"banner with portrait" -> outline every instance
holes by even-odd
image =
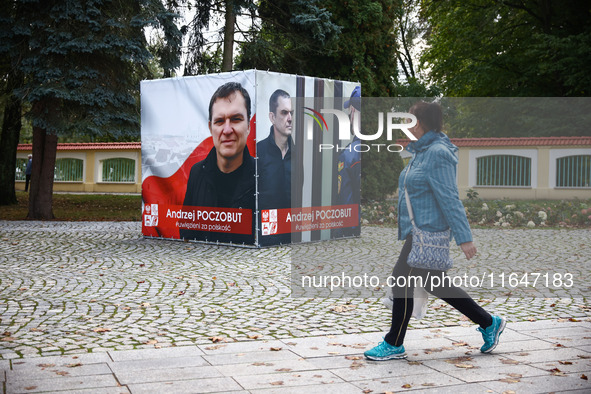
[[[350,130],[339,131],[337,117],[326,115],[337,109],[344,116],[351,116],[350,95],[354,95],[355,83],[253,70],[200,76],[143,81],[141,85],[142,133],[142,230],[143,236],[256,247],[315,241],[359,235],[360,153],[355,151]],[[329,144],[335,148],[320,150]]]

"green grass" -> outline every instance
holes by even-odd
[[[86,194],[53,194],[53,212],[56,220],[69,221],[141,221],[141,196],[137,195],[108,195]],[[17,196],[18,204],[0,207],[0,220],[24,220],[28,212],[28,193],[21,192],[17,192]]]

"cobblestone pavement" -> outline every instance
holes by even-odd
[[[383,293],[383,288],[368,298],[292,298],[290,267],[292,260],[311,255],[333,257],[322,264],[338,271],[343,255],[350,261],[373,261],[372,274],[385,278],[393,265],[402,245],[392,228],[364,227],[362,238],[309,244],[294,248],[284,247],[255,250],[142,238],[139,222],[0,222],[0,359],[43,356],[205,344],[224,337],[227,341],[272,340],[327,335],[382,332],[389,327],[389,313],[376,297]],[[469,262],[460,258],[458,248],[454,248],[456,263],[455,274],[495,274],[495,282],[503,270],[510,272],[572,273],[574,284],[568,291],[529,287],[526,292],[510,294],[512,290],[469,289],[470,293],[489,310],[507,316],[510,321],[525,321],[572,318],[590,322],[591,310],[583,296],[588,293],[591,256],[590,232],[586,230],[474,230],[475,240],[480,247],[479,257]],[[432,299],[427,317],[419,321],[411,320],[411,326],[422,328],[472,324],[440,300]]]

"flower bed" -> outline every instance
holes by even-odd
[[[463,201],[468,219],[472,225],[485,227],[518,228],[560,227],[571,228],[591,227],[591,199],[585,200],[526,200],[520,201],[498,200],[482,200],[473,193],[470,198]],[[397,225],[397,200],[387,200],[382,202],[369,202],[361,205],[362,224],[376,224]]]

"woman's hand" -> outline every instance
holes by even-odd
[[[477,252],[477,248],[476,247],[472,241],[468,242],[467,242],[460,244],[460,247],[468,260],[472,258]]]

